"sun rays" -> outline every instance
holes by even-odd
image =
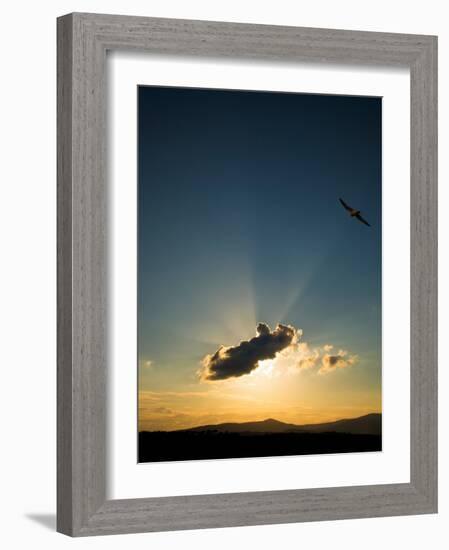
[[[210,284],[205,294],[205,301],[198,305],[199,314],[178,334],[173,330],[172,338],[175,343],[181,337],[188,351],[190,340],[193,352],[185,356],[183,363],[184,378],[180,377],[174,385],[167,366],[160,367],[152,358],[146,357],[142,361],[139,406],[139,423],[146,429],[176,429],[202,423],[233,419],[237,422],[252,419],[260,420],[276,413],[278,419],[289,421],[333,419],[329,406],[335,400],[329,387],[320,388],[320,374],[337,378],[345,368],[356,368],[357,355],[332,345],[327,339],[318,345],[311,345],[300,327],[294,327],[291,339],[270,357],[261,357],[246,374],[216,381],[201,381],[198,377],[204,356],[212,354],[221,347],[234,349],[242,343],[251,341],[257,333],[258,319],[255,313],[273,301],[277,302],[279,319],[292,316],[313,277],[314,269],[310,265],[308,275],[304,280],[296,279],[295,285],[280,285],[275,298],[267,299],[260,283],[256,292],[254,273],[255,267],[249,263],[249,256],[234,266],[232,275],[225,269]],[[358,412],[377,410],[378,405],[374,396],[368,407],[355,408]],[[301,401],[314,410],[313,414],[300,406]],[[333,406],[343,409],[348,405],[341,402]],[[275,331],[268,326],[264,330]],[[151,392],[152,387],[160,390]],[[165,391],[171,387],[174,391]]]

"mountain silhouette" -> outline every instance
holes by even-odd
[[[261,421],[237,423],[224,423],[213,425],[206,425],[178,431],[212,431],[234,433],[277,433],[300,432],[318,433],[329,432],[359,434],[370,434],[377,435],[381,434],[382,415],[378,413],[373,413],[356,418],[342,419],[337,421],[324,423],[299,425],[282,422],[272,418],[266,419]]]
[[[211,430],[227,432],[253,432],[274,433],[285,432],[298,429],[298,425],[285,423],[271,418],[261,421],[238,423],[225,423],[214,425],[208,425],[195,427],[183,431],[209,431]]]
[[[301,430],[318,433],[330,431],[340,433],[367,434],[381,434],[382,426],[382,415],[378,413],[372,413],[360,417],[349,419],[343,419],[336,421],[327,423],[315,424],[311,424],[300,426]]]
[[[200,426],[188,429],[169,431],[139,432],[139,462],[150,462],[233,458],[335,453],[364,452],[377,452],[382,450],[382,439],[381,432],[382,418],[381,414],[369,414],[358,418],[343,419],[333,422],[299,425],[286,423],[270,418],[261,421],[237,423],[227,423]]]

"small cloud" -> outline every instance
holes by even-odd
[[[324,354],[322,358],[321,366],[317,374],[325,374],[333,371],[351,366],[355,364],[357,360],[357,355],[348,355],[348,352],[344,350],[339,350],[338,354],[332,355],[328,353]]]
[[[239,377],[248,374],[258,367],[260,361],[268,359],[273,359],[280,352],[292,344],[297,336],[297,332],[295,328],[289,325],[278,324],[276,328],[272,331],[268,325],[264,323],[259,323],[256,329],[256,336],[247,341],[241,341],[239,345],[232,347],[220,346],[214,354],[205,356],[202,361],[202,367],[199,372],[199,375],[202,380],[214,381],[223,380],[234,377]]]
[[[320,352],[318,348],[310,349],[307,343],[298,344],[298,351],[300,357],[295,366],[299,369],[310,369],[315,367],[320,357]]]
[[[297,367],[300,369],[308,369],[313,368],[316,364],[316,359],[311,356],[306,358],[300,359],[297,363]]]

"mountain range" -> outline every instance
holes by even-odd
[[[335,432],[340,433],[380,435],[382,426],[382,415],[379,413],[372,413],[357,418],[343,419],[332,422],[298,425],[296,424],[286,423],[270,418],[261,421],[238,423],[224,423],[213,425],[206,425],[178,431],[187,432],[211,432],[236,433],[290,433],[294,432],[313,433]]]
[[[261,421],[197,426],[187,430],[140,432],[138,450],[139,462],[151,462],[254,457],[259,457],[356,452],[377,452],[382,450],[382,414],[369,414],[364,416],[323,423],[297,425],[270,418]]]

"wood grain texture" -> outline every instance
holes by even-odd
[[[438,401],[437,378],[437,221],[437,40],[424,49],[411,68],[411,336],[411,480],[416,488],[426,494],[437,509],[437,419]]]
[[[74,536],[296,522],[437,512],[437,89],[437,38],[430,36],[178,20],[91,14],[71,14],[58,19],[58,515],[57,531]],[[214,57],[273,59],[280,63],[300,61],[407,66],[411,73],[411,483],[352,487],[120,500],[106,501],[106,463],[107,301],[107,245],[108,239],[106,152],[106,52],[110,49]]]
[[[72,233],[71,228],[72,212],[71,179],[72,151],[71,147],[72,105],[71,95],[73,83],[72,72],[72,57],[70,53],[72,45],[72,32],[71,19],[68,17],[58,20],[57,67],[58,74],[57,83],[57,139],[58,143],[57,160],[57,250],[58,254],[57,269],[57,314],[58,318],[57,337],[57,495],[58,508],[57,525],[58,531],[70,533],[72,523],[72,504],[73,500],[72,485],[72,385],[71,381],[72,349],[72,326],[71,322],[72,308],[72,262],[71,251]]]

